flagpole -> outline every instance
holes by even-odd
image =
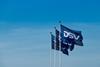
[[[52,59],[51,49],[51,45],[50,48],[50,67],[53,67],[51,66],[56,67],[55,56],[55,51],[53,51],[53,57]],[[54,50],[55,48],[55,42],[54,44]],[[53,62],[52,64],[52,60],[53,58]],[[49,33],[52,34],[52,32]]]
[[[59,33],[59,67],[62,67],[62,62],[61,62],[62,61],[62,55],[61,55],[61,37],[60,37],[60,33]],[[59,25],[61,25],[61,21],[59,21]],[[60,32],[61,32],[61,31]]]
[[[56,51],[54,50],[54,67],[56,67]],[[55,37],[54,49],[57,49],[56,48],[56,39]],[[55,25],[54,28],[56,28]]]
[[[56,51],[54,50],[54,67],[56,67]],[[54,44],[54,49],[57,49],[56,48],[56,40]]]
[[[51,51],[51,43],[50,46],[50,67],[52,67],[51,64],[52,66],[51,62],[52,60]],[[53,32],[50,32],[50,36],[52,33]]]
[[[56,52],[54,50],[54,67],[56,67]],[[56,36],[55,39],[54,49],[56,49]],[[55,31],[56,29],[56,27],[54,26]],[[56,34],[56,33],[55,32],[55,34]]]

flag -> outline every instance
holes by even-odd
[[[58,50],[59,50],[59,39],[57,38],[59,38],[57,30],[56,31],[56,38],[51,32],[51,49]]]
[[[55,37],[51,32],[51,48],[54,49],[55,49]]]
[[[60,33],[56,28],[55,31],[56,36],[54,36],[51,32],[51,48],[55,50],[60,51],[64,54],[69,55],[68,50],[69,46],[65,44],[62,42],[61,41],[59,38],[60,38]]]
[[[74,46],[74,44],[81,46],[83,46],[83,41],[82,43],[83,37],[81,33],[81,31],[73,30],[66,27],[62,25],[61,26],[61,40],[66,43],[71,44],[70,50],[73,50]]]
[[[64,54],[69,55],[69,50],[72,51],[74,50],[75,45],[82,46],[83,46],[83,41],[82,43],[83,39],[83,35],[82,37],[81,31],[73,30],[68,28],[63,25],[60,25],[61,31],[60,31],[55,28],[55,34],[54,36],[51,32],[51,48],[55,50],[60,51]]]
[[[60,41],[59,36],[60,38],[59,34],[60,34],[58,30],[55,28],[55,32],[56,38],[56,50],[59,50],[60,45]]]
[[[55,27],[56,37],[56,50],[58,50],[67,55],[69,55],[68,51],[69,45],[64,43],[60,40],[60,33]]]

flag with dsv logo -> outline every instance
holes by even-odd
[[[61,27],[60,31],[55,28],[55,34],[54,36],[51,32],[51,45],[52,49],[59,51],[60,51],[64,54],[69,55],[69,50],[72,51],[74,49],[75,45],[82,46],[83,46],[83,41],[82,43],[83,37],[81,33],[81,31],[73,30],[68,28],[63,25],[60,25],[60,29]]]
[[[81,31],[79,31],[73,30],[68,28],[63,25],[59,25],[61,26],[61,40],[66,43],[70,43],[69,44],[73,43],[80,46],[83,46],[83,41],[82,43],[83,37],[81,33]]]

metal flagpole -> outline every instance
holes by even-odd
[[[54,40],[54,47],[53,56],[54,54],[53,63],[53,67],[56,67],[56,50],[55,52],[56,48],[56,37]],[[55,27],[54,26],[54,28],[55,28]]]
[[[55,55],[56,51],[55,53],[56,45],[56,38],[55,36],[54,45],[54,67],[56,67],[56,53]],[[55,27],[54,26],[54,28],[55,28]]]
[[[54,49],[54,52],[54,67],[56,67],[56,53]],[[55,50],[56,48],[56,41],[54,44],[54,48]]]
[[[52,67],[51,64],[51,60],[52,62],[51,58],[52,60],[51,55],[51,43],[50,45],[50,67]],[[50,31],[50,36],[52,34]]]
[[[62,59],[61,50],[61,36],[60,35],[61,31],[59,31],[59,67],[62,67],[62,61],[61,63]],[[59,21],[59,24],[61,24],[61,21]]]
[[[54,67],[56,67],[56,52],[55,50],[54,53]],[[56,50],[56,36],[55,38],[54,49]],[[56,29],[56,27],[54,27],[55,31]],[[56,30],[55,32],[56,35]]]
[[[53,67],[51,66],[55,67],[55,63],[56,65],[55,60],[55,51],[53,51],[53,58],[52,57],[51,46],[50,44],[50,67]],[[55,48],[55,40],[54,42],[54,50]],[[52,32],[49,33],[52,34]],[[52,62],[53,59],[53,63]]]

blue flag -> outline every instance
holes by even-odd
[[[60,38],[59,40],[60,34],[59,36],[60,32],[55,28],[55,32],[56,38],[56,50],[59,50],[60,44]]]
[[[74,44],[81,46],[83,46],[83,41],[82,43],[83,37],[81,33],[81,31],[73,30],[66,27],[62,25],[61,26],[61,40],[66,43],[71,44],[71,46],[70,50],[72,51],[74,47]]]
[[[56,29],[56,38],[51,32],[51,48],[55,50],[59,50],[59,34],[58,36],[59,33]]]
[[[51,48],[54,49],[55,49],[55,37],[51,32]]]
[[[60,33],[56,28],[55,31],[55,35],[57,36],[54,36],[51,32],[51,48],[55,50],[60,51],[64,54],[69,55],[68,50],[69,46],[65,44],[62,42],[61,41],[59,38],[60,37]]]
[[[73,50],[75,46],[75,45],[82,46],[83,46],[83,42],[81,41],[83,41],[83,37],[81,33],[81,31],[73,30],[66,27],[62,25],[61,26],[61,31],[58,31],[55,27],[55,37],[51,32],[51,48],[55,50],[60,51],[64,54],[69,55],[69,50],[72,51],[73,51]]]
[[[67,55],[69,55],[68,48],[69,50],[69,45],[62,42],[60,39],[61,35],[60,37],[60,32],[56,29],[55,28],[56,36],[56,50],[58,50]]]

